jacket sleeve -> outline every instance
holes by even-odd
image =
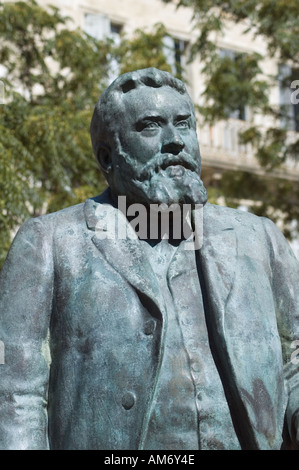
[[[281,339],[284,367],[284,374],[288,397],[288,403],[286,412],[287,426],[292,442],[296,449],[299,449],[299,263],[292,251],[289,244],[281,233],[271,221],[264,219],[265,228],[267,233],[271,251],[271,260],[272,286],[276,302],[276,311],[278,327]]]
[[[31,219],[22,226],[14,240],[0,275],[0,339],[2,347],[4,346],[4,357],[0,366],[0,449],[18,449],[43,450],[48,449],[47,424],[47,394],[49,374],[49,324],[51,311],[53,288],[53,258],[49,236],[40,219]]]

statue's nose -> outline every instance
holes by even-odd
[[[174,129],[168,129],[165,133],[163,137],[163,139],[161,151],[163,153],[168,153],[177,154],[181,152],[185,145],[184,142],[178,132]]]

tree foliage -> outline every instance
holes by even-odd
[[[0,47],[1,79],[5,86],[5,103],[0,106],[0,266],[5,257],[15,229],[27,218],[60,209],[66,206],[80,202],[102,191],[106,184],[98,168],[92,153],[89,134],[89,125],[94,106],[102,90],[109,84],[111,63],[117,60],[121,71],[134,70],[136,64],[142,68],[156,64],[167,71],[168,67],[163,51],[163,28],[159,25],[153,33],[137,31],[131,40],[123,36],[121,46],[117,46],[110,39],[99,41],[72,26],[70,19],[62,16],[55,7],[42,8],[34,0],[0,3]]]
[[[212,123],[222,119],[226,119],[245,105],[251,109],[252,119],[247,128],[240,136],[242,143],[251,143],[255,149],[257,159],[262,167],[268,172],[279,167],[289,158],[299,159],[299,133],[289,140],[289,130],[280,123],[288,123],[290,110],[289,106],[270,106],[269,95],[271,87],[281,81],[281,85],[290,86],[293,81],[299,78],[299,0],[177,0],[162,0],[166,3],[173,2],[178,8],[189,7],[193,12],[194,27],[198,38],[192,43],[190,60],[199,55],[204,64],[205,86],[202,105],[200,111],[206,122]],[[288,181],[254,177],[248,173],[234,173],[228,172],[221,181],[218,193],[224,195],[227,203],[231,203],[233,199],[245,199],[251,191],[251,199],[257,202],[251,209],[256,213],[266,215],[276,221],[278,217],[283,217],[287,223],[294,219],[299,221],[299,214],[297,208],[299,200],[299,185]],[[278,67],[275,75],[268,74],[262,67],[263,57],[257,53],[236,54],[232,57],[219,53],[218,41],[232,22],[243,26],[244,34],[250,33],[254,37],[262,38],[267,48],[268,56],[276,59],[278,64],[287,65],[289,72],[282,77]],[[274,125],[265,129],[255,124],[254,117],[257,113],[270,118]],[[289,234],[289,226],[286,222],[285,233]],[[256,187],[256,197],[251,190]],[[258,191],[261,185],[264,191]]]
[[[111,79],[111,66],[117,62],[120,72],[151,66],[171,71],[165,57],[165,27],[159,24],[150,32],[137,30],[131,38],[123,37],[119,46],[110,39],[98,41],[73,26],[70,19],[65,17],[54,7],[41,8],[34,0],[14,2],[0,2],[0,84],[5,84],[5,101],[0,107],[0,266],[5,256],[15,229],[27,218],[83,201],[86,197],[98,193],[106,186],[92,154],[89,135],[89,124],[95,102]],[[269,106],[269,87],[279,78],[262,74],[261,57],[258,53],[237,54],[233,57],[219,54],[216,38],[223,33],[228,21],[241,22],[244,27],[265,39],[269,54],[282,63],[290,65],[291,75],[283,77],[286,84],[299,77],[299,33],[298,28],[299,4],[297,0],[230,0],[226,1],[196,0],[180,0],[175,2],[179,8],[189,7],[193,9],[195,27],[198,33],[197,39],[191,46],[190,61],[199,54],[205,66],[206,85],[204,93],[205,102],[200,111],[207,122],[215,122],[249,105],[253,112],[270,115],[278,120],[283,119],[284,109]],[[259,214],[268,215],[274,220],[284,214],[287,235],[292,219],[299,220],[299,184],[271,178],[260,178],[241,172],[228,172],[223,176],[220,186],[211,180],[210,194],[215,196],[224,195],[226,202],[233,206],[240,199],[249,198],[255,203],[252,210]],[[261,165],[268,170],[278,167],[290,156],[298,158],[299,139],[287,140],[287,131],[276,125],[264,132],[252,122],[242,136],[243,141],[254,145]]]
[[[171,66],[166,62],[165,53],[166,47],[164,43],[164,39],[168,34],[163,24],[157,24],[150,33],[143,30],[137,29],[132,37],[128,39],[122,40],[120,45],[114,49],[114,56],[120,65],[120,73],[125,73],[130,71],[144,68],[146,63],[146,67],[155,67],[166,71],[171,72]]]

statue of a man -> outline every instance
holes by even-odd
[[[152,450],[281,449],[299,448],[299,360],[294,349],[299,342],[299,265],[284,238],[271,221],[245,212],[209,204],[200,176],[200,154],[197,140],[194,108],[182,82],[165,72],[150,68],[122,75],[109,86],[96,105],[91,125],[93,151],[108,182],[108,190],[82,204],[27,221],[20,229],[11,247],[0,277],[0,339],[5,347],[5,363],[0,365],[0,448],[5,449],[148,449]],[[151,216],[159,205],[176,207],[179,217],[168,220],[193,229],[199,213],[203,229],[200,246],[190,249],[193,237],[175,236],[173,227],[153,237]],[[138,221],[147,225],[142,237],[133,217],[137,208],[144,208],[146,215]]]

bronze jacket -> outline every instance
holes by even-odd
[[[0,449],[141,449],[149,418],[149,411],[163,352],[163,313],[165,309],[157,281],[138,241],[130,239],[115,240],[104,237],[103,212],[113,215],[118,211],[112,206],[107,190],[103,195],[67,209],[28,221],[20,229],[12,245],[0,277],[0,339],[5,345],[5,364],[0,365]],[[206,320],[213,352],[242,449],[271,449],[290,448],[289,433],[295,434],[293,418],[299,409],[299,359],[294,356],[294,346],[299,338],[299,265],[284,238],[271,221],[247,213],[206,203],[203,212],[203,245],[197,254],[198,268],[204,300]],[[170,274],[169,283],[185,274],[183,252],[182,261]],[[157,328],[148,330],[154,319]]]

